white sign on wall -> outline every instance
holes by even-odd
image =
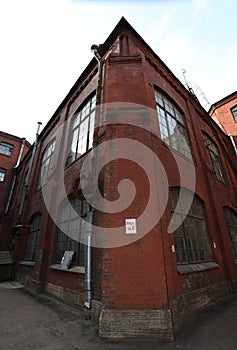
[[[136,234],[137,232],[136,223],[136,219],[126,219],[125,222],[126,230],[126,234]]]

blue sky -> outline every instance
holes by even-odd
[[[90,48],[93,43],[99,44],[104,42],[122,16],[124,16],[134,28],[160,57],[184,84],[182,69],[186,69],[186,79],[193,85],[199,86],[211,104],[236,90],[237,84],[237,47],[236,43],[237,31],[236,19],[237,15],[237,0],[200,0],[104,1],[56,0],[1,0],[0,5],[0,29],[1,47],[0,66],[1,130],[24,137],[33,142],[38,120],[45,125],[69,90],[88,63],[92,56]]]

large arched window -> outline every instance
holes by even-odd
[[[52,157],[55,147],[55,138],[49,142],[44,151],[41,163],[41,166],[38,181],[37,188],[39,189],[44,186],[47,182],[47,178],[50,168]]]
[[[81,266],[85,266],[85,246],[82,242],[82,237],[85,232],[86,228],[86,219],[88,207],[87,200],[79,199],[74,196],[71,196],[63,202],[60,207],[59,212],[59,225],[57,237],[56,248],[56,263],[61,263],[65,251],[72,251],[74,252],[71,264],[73,266],[77,265]]]
[[[227,207],[224,207],[224,213],[230,236],[233,248],[234,254],[235,259],[237,259],[237,216],[235,212],[231,209]]]
[[[182,188],[180,201],[178,207],[176,208],[179,198],[179,188],[170,188],[170,201],[171,211],[173,215],[173,222],[182,222],[180,226],[174,231],[174,237],[177,259],[178,263],[209,261],[212,260],[212,256],[206,224],[205,213],[205,208],[203,203],[198,196],[194,194],[190,191]],[[193,201],[190,209],[187,214],[187,202]]]
[[[193,159],[189,142],[187,127],[184,118],[178,110],[171,101],[166,98],[161,92],[156,90],[155,95],[159,125],[160,129],[160,133],[162,141],[164,142],[173,149],[177,151],[183,155],[187,158],[191,160]]]
[[[33,215],[30,222],[30,229],[25,246],[24,254],[23,256],[23,260],[28,261],[34,261],[36,248],[39,234],[40,230],[41,220],[42,215],[39,213],[37,213]]]
[[[224,183],[226,183],[226,177],[222,162],[220,156],[217,145],[214,142],[210,137],[210,136],[205,133],[203,133],[204,141],[209,157],[214,173],[217,179]]]
[[[80,107],[73,116],[71,121],[70,130],[71,134],[70,137],[71,143],[69,153],[66,161],[66,165],[68,165],[78,158],[91,148],[93,143],[95,117],[96,95],[94,94],[87,102]]]

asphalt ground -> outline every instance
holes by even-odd
[[[145,341],[140,340],[113,342],[105,341],[98,336],[98,329],[97,325],[94,321],[85,319],[85,314],[81,311],[56,300],[40,294],[34,295],[29,293],[22,285],[17,282],[2,282],[0,285],[0,350],[82,350],[105,350],[109,349],[118,350],[140,350],[144,349],[159,350],[189,349],[196,350],[237,350],[237,295],[231,294],[204,309],[195,312],[184,321],[175,331],[175,341],[171,342]]]

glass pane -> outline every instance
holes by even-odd
[[[86,152],[87,146],[87,136],[88,130],[89,118],[87,118],[81,123],[80,127],[79,136],[78,144],[78,148],[77,152],[79,156]]]

